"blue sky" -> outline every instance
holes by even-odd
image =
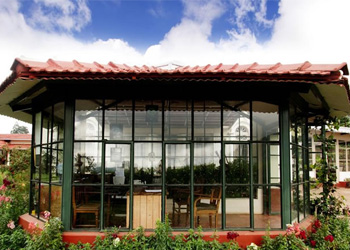
[[[50,58],[57,60],[76,60],[84,62],[94,62],[106,63],[110,61],[135,65],[162,65],[172,63],[183,65],[230,64],[238,63],[243,64],[257,62],[261,64],[290,63],[298,63],[306,61],[313,63],[336,63],[347,62],[350,57],[350,36],[348,31],[350,0],[0,0],[0,83],[10,74],[10,67],[16,57],[32,60],[46,61]],[[10,132],[14,122],[0,116],[0,133]]]

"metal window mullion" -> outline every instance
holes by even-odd
[[[130,166],[130,182],[129,201],[129,229],[132,229],[133,227],[133,204],[134,184],[134,152],[135,142],[134,144],[135,138],[135,99],[133,99],[132,102],[132,139],[130,156],[131,160],[130,158],[131,163]]]
[[[30,180],[29,197],[29,204],[30,204],[28,213],[31,215],[32,215],[32,209],[31,207],[33,203],[33,196],[32,198],[33,192],[33,176],[35,167],[34,160],[35,155],[34,155],[35,141],[35,122],[36,116],[35,111],[32,116],[32,124],[34,124],[34,126],[32,126],[31,147],[32,145],[31,156]]]
[[[194,138],[194,101],[192,98],[191,117],[191,135],[190,154],[190,228],[194,228],[194,183],[194,142],[193,144]]]
[[[225,157],[225,153],[224,134],[223,128],[224,124],[224,116],[223,105],[221,104],[221,150],[221,160],[220,167],[222,170],[221,181],[222,195],[221,200],[222,200],[221,204],[222,212],[221,210],[222,216],[222,221],[221,226],[222,224],[222,229],[225,229],[226,227],[226,177],[225,172],[226,174]]]
[[[64,131],[63,164],[63,169],[62,192],[62,205],[61,209],[62,213],[62,222],[65,230],[71,230],[72,201],[72,181],[74,158],[73,152],[74,150],[74,118],[75,104],[75,100],[70,100],[65,103],[64,121],[65,127]]]
[[[250,143],[248,144],[249,148],[249,166],[250,184],[250,226],[253,230],[254,226],[254,188],[253,181],[254,183],[253,172],[252,155],[252,144]]]
[[[100,200],[100,228],[103,229],[104,227],[104,202],[105,194],[104,196],[105,190],[105,153],[106,143],[102,143],[102,154],[101,165],[102,163],[101,170],[101,180],[100,189],[101,193]],[[104,130],[104,127],[101,129]],[[103,135],[103,130],[102,133]]]

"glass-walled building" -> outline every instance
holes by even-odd
[[[316,71],[312,74],[298,65],[274,65],[227,66],[223,65],[197,68],[186,67],[170,70],[154,67],[128,67],[111,63],[107,65],[63,63],[50,61],[44,63],[16,60],[13,67],[18,74],[6,88],[0,89],[5,94],[15,87],[18,92],[11,102],[6,103],[14,112],[12,116],[21,116],[22,120],[31,119],[33,127],[31,189],[29,214],[43,220],[45,210],[62,219],[65,230],[80,230],[84,228],[99,230],[116,226],[126,231],[142,226],[146,229],[154,230],[157,220],[170,219],[172,227],[178,230],[201,227],[210,230],[264,230],[268,224],[272,229],[283,229],[285,225],[296,221],[300,222],[309,215],[309,161],[308,126],[316,116],[346,114],[349,110],[347,81],[340,72],[347,72],[347,65],[310,65],[311,69]],[[344,93],[338,101],[327,97],[332,91]],[[30,80],[23,77],[26,73],[31,74]],[[28,80],[28,85],[21,87]],[[332,84],[322,84],[328,81]]]

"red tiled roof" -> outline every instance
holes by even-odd
[[[264,75],[271,76],[277,76],[288,75],[289,78],[295,76],[308,76],[312,77],[325,78],[329,80],[338,80],[340,76],[339,71],[342,70],[345,75],[349,74],[346,63],[336,64],[312,64],[308,62],[297,64],[290,64],[284,65],[280,63],[265,65],[260,65],[257,63],[246,65],[233,64],[235,65],[227,65],[221,64],[217,65],[195,66],[180,66],[174,69],[166,69],[161,67],[151,66],[129,66],[125,64],[117,64],[110,62],[107,64],[101,64],[96,62],[92,63],[85,63],[74,60],[71,62],[55,61],[50,59],[46,62],[38,62],[19,59],[17,58],[11,68],[14,71],[16,71],[18,76],[26,76],[30,78],[34,78],[44,76],[72,76],[83,75],[85,76],[94,75],[94,77],[122,76],[131,75],[148,75],[164,77],[174,76],[178,77],[182,75],[205,78],[214,75],[231,75],[232,77],[240,75],[243,77],[249,78],[253,76],[258,79]]]
[[[31,140],[32,135],[30,134],[0,134],[0,140],[4,141],[7,140],[12,140],[10,141],[17,140]]]

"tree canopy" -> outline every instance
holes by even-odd
[[[22,126],[20,125],[16,122],[13,127],[11,131],[11,134],[29,134],[29,131],[27,127],[26,126]]]

